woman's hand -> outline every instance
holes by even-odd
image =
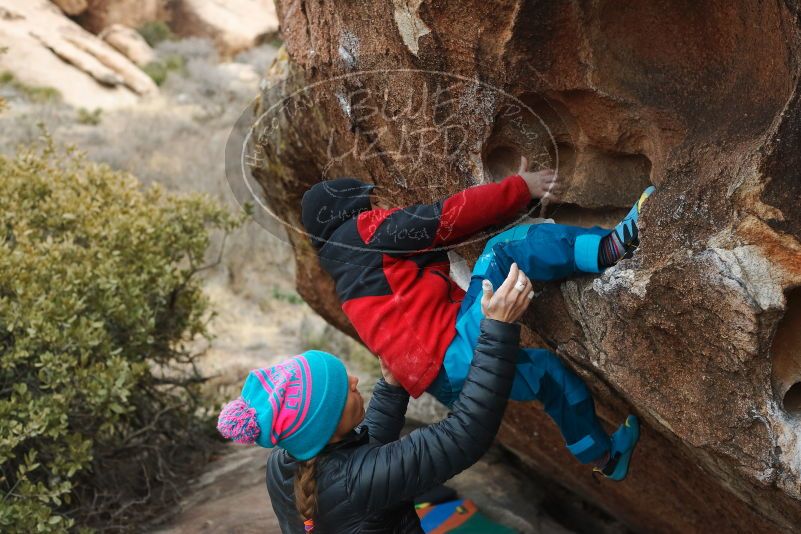
[[[493,292],[492,283],[488,280],[483,280],[483,294],[481,304],[485,317],[499,321],[510,323],[517,321],[527,309],[534,294],[530,280],[518,267],[516,263],[513,263],[508,276],[497,291]]]
[[[528,162],[525,157],[521,157],[520,166],[517,173],[523,178],[527,185],[532,198],[538,199],[545,204],[559,201],[563,192],[562,189],[562,183],[553,169],[548,169],[535,172],[531,172],[527,170]]]
[[[397,387],[401,387],[400,383],[394,376],[386,365],[383,360],[379,359],[382,373],[384,379],[386,383],[392,386]]]

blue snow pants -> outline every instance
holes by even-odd
[[[601,237],[608,234],[610,230],[599,228],[583,228],[546,223],[516,226],[496,236],[489,241],[473,270],[470,284],[457,316],[456,336],[447,349],[441,370],[427,391],[449,407],[456,400],[468,373],[480,332],[482,282],[486,278],[498,289],[515,261],[530,279],[537,281],[553,281],[568,278],[579,273],[598,272],[597,255]],[[521,348],[518,356],[515,376],[510,398],[519,401],[538,400],[561,431],[569,451],[582,463],[588,463],[598,459],[610,450],[610,440],[596,416],[592,396],[583,381],[552,352],[545,349]]]

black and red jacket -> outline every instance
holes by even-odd
[[[517,174],[500,182],[471,187],[434,204],[418,204],[406,208],[372,209],[369,196],[373,186],[348,177],[319,183],[305,193],[302,202],[302,221],[318,252],[322,267],[333,277],[343,310],[368,348],[382,359],[406,390],[414,397],[420,396],[437,376],[445,353],[455,334],[456,318],[464,293],[450,278],[446,246],[452,245],[487,227],[507,222],[532,200],[526,182]]]

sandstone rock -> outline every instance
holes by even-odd
[[[206,37],[213,41],[222,56],[229,57],[258,44],[267,36],[277,33],[278,23],[273,0],[88,0],[89,5],[78,18],[82,26],[94,33],[99,33],[117,23],[132,28],[138,28],[147,23],[157,21],[167,22],[176,34],[183,37]]]
[[[64,13],[71,16],[75,16],[81,14],[87,9],[88,5],[88,0],[52,0]]]
[[[603,274],[544,286],[526,318],[526,343],[545,343],[588,380],[596,396],[599,412],[612,428],[630,411],[639,415],[645,428],[629,480],[622,484],[594,483],[587,470],[569,458],[559,436],[538,405],[512,404],[499,438],[532,468],[593,501],[640,532],[797,532],[801,517],[801,361],[797,332],[801,324],[801,224],[801,86],[801,31],[798,0],[766,4],[755,0],[697,3],[686,0],[631,5],[623,1],[514,3],[389,1],[355,4],[341,0],[293,2],[276,2],[287,50],[265,86],[252,138],[258,149],[248,158],[272,213],[287,225],[297,258],[297,285],[303,297],[332,323],[353,334],[306,237],[298,231],[300,196],[313,182],[344,174],[373,181],[388,189],[397,204],[425,201],[508,173],[522,153],[536,166],[555,166],[571,186],[564,206],[550,206],[547,215],[559,222],[610,223],[649,182],[660,187],[643,216],[642,244],[635,256]],[[472,261],[482,246],[476,242],[457,251]]]
[[[180,0],[172,5],[171,27],[178,35],[204,37],[212,39],[223,56],[231,56],[256,45],[267,36],[278,32],[278,23],[273,0]]]
[[[102,84],[113,86],[124,84],[139,95],[145,95],[157,92],[157,87],[151,78],[138,68],[122,55],[98,39],[84,32],[80,32],[71,29],[63,31],[61,35],[48,34],[31,31],[32,35],[62,59],[89,74]]]
[[[155,59],[155,53],[140,34],[133,29],[120,24],[113,24],[102,31],[98,36],[105,41],[137,65],[141,67],[146,65]]]
[[[35,86],[53,87],[60,92],[65,101],[76,106],[90,108],[108,108],[128,105],[137,101],[137,95],[146,95],[158,90],[152,80],[122,55],[66,17],[56,6],[46,0],[0,0],[0,44],[9,48],[5,54],[0,55],[0,69],[10,72],[23,83]]]
[[[148,22],[169,20],[169,0],[88,0],[89,6],[78,19],[81,25],[93,33],[97,34],[113,24],[120,24],[133,28],[138,28]]]
[[[115,86],[123,84],[123,79],[119,74],[102,63],[98,58],[91,54],[88,54],[78,46],[69,40],[65,40],[60,37],[55,37],[48,34],[31,31],[31,35],[38,40],[41,44],[49,49],[63,60],[68,63],[87,73],[100,83],[109,86]]]
[[[87,38],[86,33],[70,32],[65,32],[65,40],[73,44],[81,50],[97,59],[100,63],[117,73],[124,83],[140,95],[154,94],[158,90],[153,80],[126,57],[96,37]]]

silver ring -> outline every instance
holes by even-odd
[[[530,301],[531,300],[534,298],[535,294],[536,293],[532,290],[528,293],[527,297]]]
[[[525,283],[519,280],[518,281],[515,285],[514,288],[515,289],[522,292],[525,288]]]

